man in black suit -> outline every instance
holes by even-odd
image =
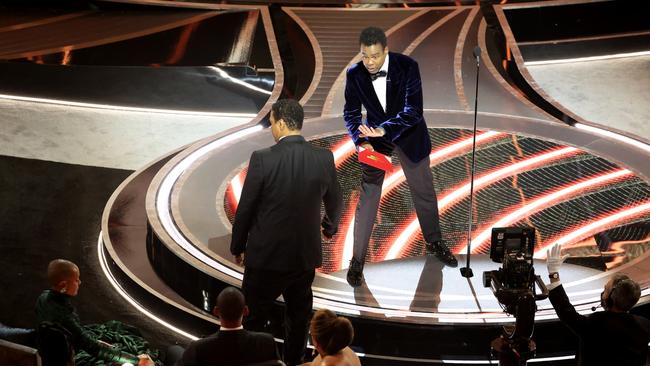
[[[220,319],[221,325],[218,332],[205,338],[192,342],[182,354],[175,366],[240,365],[275,360],[279,360],[279,358],[274,339],[270,334],[249,331],[244,329],[242,325],[242,318],[248,314],[248,306],[246,308],[244,295],[237,289],[233,287],[228,287],[219,294],[213,313]],[[178,356],[169,355],[167,360]]]
[[[609,366],[613,365],[622,366],[645,366],[650,338],[650,319],[628,313],[638,301],[641,292],[638,284],[623,274],[616,274],[607,282],[601,295],[601,306],[606,310],[585,316],[579,314],[571,304],[560,281],[559,268],[567,256],[561,256],[561,245],[556,245],[547,252],[547,263],[549,275],[551,282],[548,286],[549,290],[549,298],[560,320],[572,330],[579,337],[579,348],[577,354],[578,366]]]
[[[321,227],[323,236],[330,238],[336,233],[342,210],[342,198],[334,163],[333,154],[328,150],[312,146],[300,135],[304,113],[297,101],[285,99],[274,103],[270,116],[272,134],[277,143],[271,147],[253,152],[237,210],[232,232],[231,252],[235,257],[236,262],[245,264],[242,288],[250,309],[250,316],[245,323],[247,328],[254,330],[264,330],[270,318],[270,313],[275,299],[282,294],[285,302],[285,345],[284,360],[289,365],[301,364],[305,350],[309,318],[312,307],[312,294],[311,287],[315,274],[315,268],[320,267],[322,262]],[[321,202],[324,202],[325,215],[321,220]]]
[[[428,253],[436,255],[446,265],[457,266],[457,261],[442,240],[436,196],[430,164],[431,143],[423,113],[423,96],[418,63],[410,57],[388,51],[386,36],[380,28],[368,27],[361,32],[359,40],[362,60],[348,68],[345,91],[344,120],[350,136],[357,147],[389,155],[396,150],[413,197],[413,201]],[[360,286],[363,280],[362,272],[379,204],[384,176],[384,171],[362,163],[362,186],[354,223],[354,252],[347,275],[348,283],[354,287]],[[362,105],[367,110],[367,121],[362,121]]]

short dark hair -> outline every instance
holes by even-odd
[[[610,293],[610,298],[614,306],[618,309],[624,311],[629,311],[639,300],[641,293],[640,286],[635,281],[631,280],[627,275],[617,274],[612,285],[612,289]]]
[[[272,106],[271,112],[276,120],[282,119],[290,130],[301,130],[303,125],[304,113],[302,106],[295,100],[291,99],[282,99],[275,102]]]
[[[79,271],[78,266],[74,263],[68,260],[64,259],[56,259],[51,261],[48,265],[47,274],[48,281],[51,287],[55,287],[62,281],[68,280],[72,277],[74,273]]]
[[[242,318],[246,304],[244,296],[237,288],[230,286],[221,291],[217,298],[217,306],[219,310],[219,316],[222,320],[231,321],[237,321]]]
[[[323,349],[327,355],[332,355],[337,353],[351,343],[354,336],[354,330],[349,320],[343,317],[340,317],[331,311],[326,309],[321,309],[316,312],[313,317],[310,324],[310,332],[313,337]]]
[[[382,48],[385,48],[387,45],[387,39],[385,34],[383,30],[377,27],[368,27],[363,29],[359,37],[359,44],[366,46],[371,46],[375,44],[381,44]]]

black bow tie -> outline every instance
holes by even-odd
[[[382,77],[386,77],[387,76],[387,72],[382,70],[374,74],[370,74],[372,81],[374,81],[378,78]]]

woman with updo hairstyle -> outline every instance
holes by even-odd
[[[311,321],[310,328],[311,338],[318,355],[309,365],[316,366],[361,366],[359,358],[349,347],[354,337],[354,331],[352,325],[348,319],[338,316],[330,310],[318,310],[314,315]]]

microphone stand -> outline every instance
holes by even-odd
[[[466,267],[462,267],[460,270],[462,276],[466,278],[473,277],[473,272],[470,266],[471,246],[472,237],[471,239],[473,214],[473,200],[475,165],[476,142],[477,122],[477,108],[478,98],[479,76],[479,72],[481,48],[477,45],[473,51],[476,61],[476,76],[475,97],[474,110],[473,133],[473,140],[471,160],[472,160],[470,187],[470,200],[467,244]]]

